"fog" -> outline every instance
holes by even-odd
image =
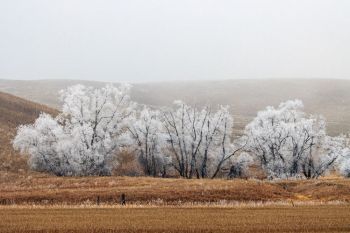
[[[306,0],[302,1],[290,0],[240,0],[234,1],[175,0],[140,1],[76,0],[43,1],[35,0],[0,0],[0,79],[75,79],[136,82],[182,80],[216,80],[238,78],[332,78],[345,79],[350,77],[350,0]]]

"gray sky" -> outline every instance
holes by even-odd
[[[201,0],[125,0],[121,1],[113,0],[0,0],[0,78],[9,79],[46,79],[55,78],[115,81],[152,81],[251,78],[350,78],[350,1],[346,0],[216,0],[209,1]]]

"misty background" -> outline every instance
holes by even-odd
[[[217,0],[209,1],[201,0],[153,1],[133,0],[129,1],[95,0],[63,0],[55,1],[33,0],[0,0],[0,79],[82,79],[86,80],[142,82],[149,81],[193,80],[218,80],[236,78],[242,79],[271,78],[328,78],[345,79],[350,77],[350,0],[305,0],[301,1],[289,0],[239,0],[233,1]]]

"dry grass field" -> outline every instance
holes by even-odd
[[[32,173],[20,175],[8,172],[0,172],[0,203],[5,204],[73,204],[95,203],[99,195],[101,203],[112,204],[117,203],[121,194],[125,193],[129,203],[140,203],[147,204],[151,203],[160,205],[171,204],[193,203],[226,202],[276,202],[292,200],[302,202],[350,202],[350,180],[339,178],[325,178],[318,180],[263,181],[257,180],[243,180],[239,179],[233,180],[217,179],[193,180],[170,178],[165,179],[159,178],[137,177],[57,177],[39,173]]]
[[[13,232],[20,233],[74,233],[121,232],[125,233],[150,232],[184,233],[189,232],[297,232],[350,232],[350,180],[335,177],[316,180],[265,181],[255,180],[226,180],[222,179],[210,180],[163,179],[159,178],[135,177],[58,177],[32,172],[22,174],[7,172],[0,172],[0,232],[5,233]],[[125,192],[127,199],[127,206],[119,206],[119,196]],[[95,200],[100,197],[99,206]]]
[[[213,207],[146,207],[72,208],[27,208],[7,207],[0,209],[0,232],[5,233],[9,232],[26,233],[42,232],[55,233],[67,232],[72,233],[85,232],[83,233],[112,232],[134,233],[141,232],[193,233],[198,232],[258,232],[262,233],[267,232],[350,232],[350,207],[342,205],[327,205],[323,206],[307,206],[291,207],[279,206],[223,208]]]

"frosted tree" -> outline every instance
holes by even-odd
[[[175,101],[176,108],[170,110],[164,111],[163,115],[164,119],[164,125],[167,136],[167,140],[170,146],[169,150],[172,155],[172,165],[181,177],[191,178],[195,175],[199,176],[199,172],[197,168],[197,158],[203,138],[203,133],[208,113],[204,110],[200,111],[180,101]]]
[[[345,177],[348,178],[350,178],[350,158],[345,158],[347,159],[342,160],[342,163],[340,163],[339,170],[340,170],[340,174]]]
[[[47,115],[42,115],[33,125],[21,126],[14,140],[14,147],[30,155],[31,165],[33,169],[42,170],[59,175],[109,175],[112,169],[110,161],[119,147],[118,138],[125,133],[126,128],[129,124],[130,116],[134,108],[134,104],[130,100],[128,94],[129,86],[123,85],[118,88],[111,85],[98,89],[77,85],[60,92],[63,103],[62,113],[54,119]]]
[[[215,178],[221,172],[225,171],[227,166],[232,166],[236,161],[237,154],[245,147],[245,141],[242,137],[232,142],[233,128],[233,118],[229,112],[228,106],[221,106],[215,113],[209,115],[207,119],[207,127],[205,128],[203,141],[204,141],[203,145],[201,149],[200,157],[202,161],[201,166],[201,177],[204,178],[208,177]],[[206,168],[209,166],[209,169]]]
[[[325,173],[331,169],[336,169],[343,160],[348,152],[347,143],[347,139],[344,135],[333,137],[327,135],[323,135],[315,141],[315,144],[310,147],[310,151],[301,163],[303,175],[307,178],[317,178]]]
[[[83,174],[92,175],[100,175],[109,174],[111,170],[110,164],[108,163],[118,147],[118,138],[124,133],[129,121],[134,105],[130,100],[128,95],[129,85],[123,85],[118,88],[111,85],[98,89],[78,85],[69,88],[61,92],[61,97],[64,103],[62,117],[64,122],[62,122],[69,131],[76,148],[80,155],[81,160],[81,165]]]
[[[290,177],[298,177],[303,176],[307,178],[316,178],[325,173],[335,162],[340,154],[340,150],[344,149],[344,144],[341,143],[341,138],[333,138],[326,135],[325,121],[322,117],[308,116],[302,111],[303,107],[302,101],[297,100],[281,103],[277,109],[273,107],[268,107],[263,111],[259,112],[256,118],[249,124],[245,127],[245,134],[248,139],[247,147],[250,153],[254,155],[259,161],[263,168],[271,178],[277,177],[281,178]]]
[[[166,156],[162,151],[165,143],[162,123],[160,120],[160,112],[156,110],[152,110],[145,106],[144,106],[143,110],[138,114],[132,118],[132,123],[128,128],[130,140],[129,140],[129,147],[133,148],[138,155],[139,161],[143,168],[145,174],[151,176],[156,176],[160,175],[163,177],[166,175],[168,167],[172,158]]]
[[[341,150],[342,155],[341,156],[338,160],[337,162],[337,166],[336,167],[339,173],[343,176],[347,178],[350,178],[350,148],[348,147],[345,147],[347,148]],[[345,144],[348,146],[350,141],[349,142],[349,138],[343,135],[342,135],[341,139],[343,143],[345,140]]]
[[[16,149],[19,149],[22,153],[26,153],[30,154],[29,163],[33,170],[42,171],[48,171],[57,175],[63,175],[76,173],[79,169],[79,159],[75,156],[71,156],[67,153],[71,147],[67,146],[68,139],[62,126],[48,114],[41,114],[33,125],[24,125],[19,127],[18,131],[13,143]]]
[[[216,177],[219,172],[222,168],[236,153],[239,149],[233,147],[231,143],[232,130],[233,120],[226,107],[221,107],[216,112],[212,112],[210,108],[206,107],[199,109],[188,105],[180,101],[175,101],[175,109],[168,110],[164,112],[164,126],[166,130],[167,137],[167,141],[169,145],[169,150],[172,156],[172,163],[176,171],[183,177],[189,178],[198,177],[196,178]]]

